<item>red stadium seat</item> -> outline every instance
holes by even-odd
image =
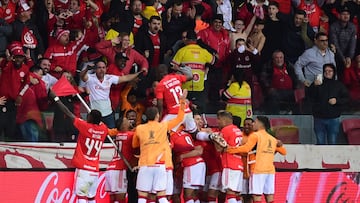
[[[348,118],[350,119],[345,119],[342,121],[342,125],[343,131],[348,140],[348,143],[351,144],[359,145],[360,143],[360,118]]]
[[[347,132],[349,133],[346,134],[347,140],[348,138],[348,143],[351,145],[360,145],[360,128],[355,128],[357,129],[353,129]]]
[[[270,126],[273,127],[278,126],[289,125],[293,125],[293,121],[291,119],[287,118],[270,118]]]
[[[278,126],[272,129],[274,133],[276,138],[280,140],[285,144],[299,144],[299,130],[297,126],[291,125],[281,125],[283,126]]]
[[[207,120],[205,121],[204,121],[207,125],[209,127],[218,127],[218,125],[217,118],[212,116],[208,116],[208,115],[203,118]]]
[[[276,138],[280,140],[285,144],[299,144],[299,128],[296,126],[294,124],[292,120],[293,119],[285,118],[270,118],[270,123],[271,129],[273,132]]]
[[[300,89],[295,89],[294,92],[295,102],[298,106],[299,110],[299,113],[303,113],[303,100],[305,97],[305,89],[303,88],[298,88]]]

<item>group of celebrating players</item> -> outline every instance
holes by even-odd
[[[100,121],[101,115],[96,109],[90,112],[86,121],[77,118],[65,108],[55,95],[51,95],[60,108],[74,120],[74,124],[80,132],[73,160],[76,169],[75,186],[74,190],[78,198],[78,202],[95,202],[97,184],[96,180],[99,172],[99,151],[107,135],[114,136],[116,150],[114,156],[105,173],[106,181],[106,190],[110,192],[111,202],[125,203],[129,184],[132,179],[127,180],[127,171],[137,171],[136,186],[138,196],[136,202],[141,203],[153,202],[166,203],[170,200],[174,202],[181,202],[180,194],[183,194],[183,200],[187,203],[226,201],[230,203],[245,202],[251,201],[255,203],[261,202],[262,195],[265,194],[266,202],[274,202],[275,172],[273,162],[275,151],[286,155],[286,151],[281,142],[266,132],[269,127],[269,121],[267,117],[259,116],[254,120],[247,117],[244,121],[243,132],[233,122],[232,114],[224,110],[217,112],[218,128],[208,128],[204,125],[204,121],[200,115],[192,112],[186,99],[188,90],[182,90],[181,85],[192,78],[191,72],[186,68],[177,67],[177,72],[169,73],[165,67],[162,72],[160,81],[156,88],[155,93],[158,104],[165,108],[149,107],[145,113],[147,119],[146,123],[135,126],[125,117],[118,120],[116,129],[109,129]],[[138,157],[136,167],[132,166],[130,162]],[[225,200],[221,200],[219,194],[225,194]]]

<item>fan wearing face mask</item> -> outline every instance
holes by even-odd
[[[240,38],[236,40],[236,47],[232,52],[230,56],[230,60],[229,60],[231,64],[232,72],[239,71],[243,72],[244,76],[244,79],[252,88],[255,75],[255,68],[253,65],[255,60],[256,62],[259,57],[259,53],[258,50],[249,43],[246,43],[244,39]]]

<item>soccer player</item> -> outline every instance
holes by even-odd
[[[286,148],[278,146],[278,140],[265,131],[270,127],[270,123],[268,118],[264,116],[258,116],[254,123],[254,128],[255,132],[250,136],[248,140],[244,145],[236,147],[228,147],[226,152],[233,154],[242,153],[246,153],[252,150],[256,144],[256,154],[254,170],[251,173],[249,181],[250,190],[250,194],[253,194],[253,202],[258,203],[262,202],[261,198],[263,193],[267,203],[274,203],[275,181],[275,167],[273,163],[274,159],[275,152],[278,152],[283,155],[286,155]]]
[[[160,81],[156,87],[155,92],[157,100],[157,106],[161,117],[164,111],[167,113],[162,120],[169,120],[176,117],[180,104],[179,105],[180,100],[180,96],[182,93],[182,84],[192,79],[192,74],[190,69],[183,68],[179,68],[179,72],[182,74],[174,73],[168,73],[168,67],[163,64],[158,67],[158,71],[157,73]],[[193,119],[192,113],[188,105],[186,105],[185,113],[185,117],[183,121],[185,128],[188,132],[193,133],[196,131],[196,125]],[[179,126],[174,127],[173,131],[176,131]],[[162,108],[165,107],[165,110]]]
[[[127,175],[127,166],[122,158],[120,157],[119,152],[122,153],[126,160],[131,160],[133,155],[133,149],[131,145],[134,132],[130,130],[131,126],[130,121],[126,118],[120,118],[117,123],[117,129],[114,129],[111,135],[115,135],[115,141],[117,148],[114,153],[113,159],[109,164],[105,173],[106,183],[105,187],[106,191],[110,193],[110,200],[115,203],[127,203],[125,198],[127,191],[128,184]]]
[[[198,129],[197,138],[198,139],[197,143],[201,143],[203,150],[202,156],[206,164],[206,181],[202,191],[202,197],[205,202],[212,203],[216,203],[216,200],[221,189],[221,176],[222,166],[221,162],[220,153],[216,151],[214,144],[212,143],[210,139],[203,139],[210,136],[208,135],[214,131],[218,131],[218,129],[204,128],[204,122],[202,118],[199,113],[194,113],[194,119]],[[198,141],[202,139],[204,141]]]
[[[77,140],[77,144],[75,150],[72,160],[72,164],[76,167],[75,176],[74,192],[78,199],[78,203],[95,203],[95,198],[98,184],[99,168],[99,159],[100,151],[102,147],[104,141],[108,133],[108,129],[106,125],[101,122],[102,114],[97,110],[92,110],[87,116],[87,122],[81,119],[76,117],[60,100],[51,90],[49,96],[68,117],[72,120],[74,125],[79,131],[79,135]]]
[[[238,195],[242,190],[243,178],[243,165],[242,161],[241,156],[234,154],[230,154],[225,151],[221,155],[222,164],[223,168],[222,175],[222,184],[223,188],[226,192],[226,198],[228,203],[236,203],[240,199]],[[231,113],[225,110],[221,110],[217,112],[218,125],[221,130],[222,137],[228,142],[228,146],[236,147],[241,145],[242,133],[240,129],[235,125],[233,123],[233,117]]]
[[[157,196],[159,203],[168,203],[166,196],[166,189],[167,177],[165,161],[171,152],[169,142],[167,136],[167,131],[175,127],[183,120],[185,107],[185,101],[187,94],[187,90],[184,90],[182,95],[180,96],[179,101],[180,105],[178,115],[176,118],[169,121],[159,122],[160,117],[158,109],[155,107],[151,107],[146,110],[146,114],[148,121],[148,123],[137,126],[135,132],[132,143],[133,148],[140,147],[140,152],[138,164],[139,168],[136,187],[138,191],[138,203],[146,203],[148,195],[152,191],[157,191]]]
[[[252,197],[249,192],[249,179],[251,171],[254,169],[255,157],[256,150],[254,149],[248,153],[244,154],[240,154],[242,155],[243,166],[244,170],[243,171],[243,186],[241,194],[242,195],[243,203],[252,203]],[[254,132],[253,127],[254,120],[251,118],[246,118],[243,123],[243,130],[242,145],[244,145],[252,134]]]
[[[186,132],[181,130],[182,131],[173,132],[170,138],[173,145],[173,151],[178,160],[180,161],[183,168],[183,179],[184,197],[185,203],[195,203],[198,199],[198,191],[205,183],[206,168],[205,163],[202,157],[203,149],[201,145],[195,146],[194,140],[190,134]]]

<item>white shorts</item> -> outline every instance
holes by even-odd
[[[141,166],[138,172],[136,185],[136,189],[140,191],[147,192],[149,193],[153,191],[154,192],[165,191],[167,182],[167,176],[165,166],[164,164],[155,164],[157,165],[149,166]]]
[[[193,113],[191,112],[184,114],[184,118],[182,122],[172,129],[174,132],[178,129],[181,124],[184,124],[185,126],[185,131],[192,133],[196,131],[197,129],[196,123],[195,122],[193,118]],[[177,114],[166,114],[162,120],[163,121],[168,121],[177,117]]]
[[[249,179],[243,179],[243,184],[241,194],[252,194],[250,193],[249,192]]]
[[[243,172],[239,170],[233,170],[228,168],[224,168],[222,172],[222,190],[225,191],[229,189],[235,192],[240,192],[242,191],[243,177]]]
[[[206,171],[206,167],[204,162],[200,162],[196,164],[191,166],[184,167],[183,178],[183,188],[194,189],[198,189],[203,186],[205,185],[205,179]]]
[[[167,169],[166,172],[167,181],[166,186],[166,190],[165,192],[167,196],[169,196],[173,195],[174,186],[173,175],[173,170],[171,169]],[[154,190],[150,192],[153,194],[156,194],[156,191]]]
[[[76,169],[74,175],[74,190],[73,192],[78,196],[90,198],[94,198],[96,195],[97,188],[98,184],[98,180],[99,172],[90,171],[81,169]]]
[[[275,175],[273,174],[253,174],[250,176],[249,183],[249,190],[250,194],[260,195],[265,194],[274,194],[275,188]]]
[[[216,173],[211,174],[213,175],[206,176],[206,180],[205,185],[203,189],[203,191],[207,192],[210,189],[215,190],[219,190],[220,192],[221,188],[221,174],[220,172],[216,172]]]
[[[114,194],[127,193],[127,189],[128,183],[126,175],[126,170],[108,170],[106,171],[105,172],[105,191],[109,192],[112,194]]]
[[[173,171],[172,169],[167,169],[169,170],[166,170],[167,181],[166,190],[166,195],[170,196],[173,195],[174,189]]]

